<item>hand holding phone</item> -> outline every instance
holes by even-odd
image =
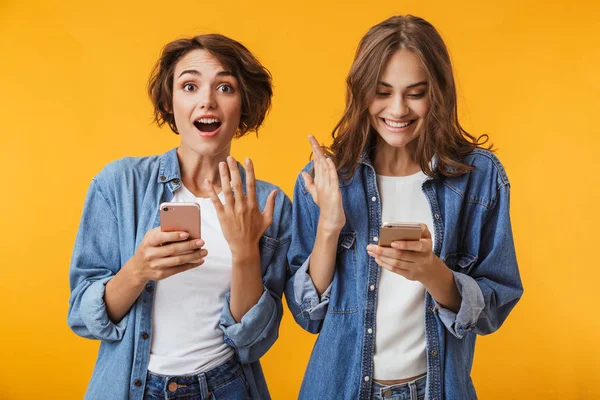
[[[388,222],[384,222],[381,227],[378,245],[386,247],[391,247],[391,243],[395,241],[416,241],[421,239],[422,232],[424,231],[424,224],[418,223]]]

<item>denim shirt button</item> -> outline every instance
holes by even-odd
[[[432,356],[437,356],[437,354],[438,354],[436,350],[432,350],[431,353]]]
[[[134,385],[137,387],[141,387],[142,385],[142,384],[141,380],[137,379],[134,381]]]
[[[374,291],[375,287],[375,285],[370,285],[369,289],[370,291]]]
[[[159,177],[160,181],[165,181],[166,179],[166,177],[165,176],[161,176]]]
[[[436,220],[439,220],[440,218],[440,216],[437,212],[434,216]]]
[[[371,202],[375,202],[377,199],[374,195],[371,200],[373,201]]]
[[[364,379],[365,382],[367,382],[371,379],[370,378],[369,376],[365,376]]]
[[[373,332],[372,328],[368,328],[367,332],[370,334],[374,333]]]
[[[149,335],[145,332],[144,331],[141,335],[142,339],[147,340],[149,337]]]
[[[148,284],[147,286],[146,284],[145,290],[150,293],[154,290],[153,289],[152,285]]]
[[[378,242],[378,237],[376,236],[374,236],[373,239],[374,242]]]
[[[176,178],[176,179],[173,180],[173,182],[176,186],[177,185],[180,183],[180,180]]]

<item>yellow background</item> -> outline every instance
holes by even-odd
[[[598,244],[600,187],[598,178],[599,156],[600,42],[597,27],[600,23],[600,6],[595,1],[457,1],[390,0],[345,2],[211,1],[52,1],[40,2],[0,0],[0,169],[1,174],[0,239],[0,399],[81,399],[95,362],[98,343],[75,336],[66,325],[69,260],[89,180],[108,162],[122,156],[157,154],[177,145],[178,137],[151,124],[151,107],[145,93],[146,80],[163,44],[179,36],[218,31],[245,43],[273,73],[275,88],[274,107],[258,139],[250,135],[234,144],[233,156],[254,158],[259,178],[276,183],[290,196],[296,175],[310,157],[306,136],[312,133],[326,144],[343,107],[344,81],[359,40],[369,27],[396,13],[412,13],[430,20],[444,36],[453,58],[459,90],[460,114],[468,132],[490,134],[512,182],[512,218],[525,295],[501,330],[492,336],[479,338],[473,372],[475,385],[481,399],[600,399],[600,355],[596,339],[600,337]],[[286,312],[277,343],[262,360],[273,399],[295,399],[315,337],[303,332]]]

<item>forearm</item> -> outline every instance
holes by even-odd
[[[439,305],[447,309],[456,313],[460,310],[461,302],[462,298],[454,281],[454,276],[450,270],[440,259],[436,257],[436,262],[439,268],[439,273],[435,274],[434,278],[424,284],[427,290]]]
[[[106,283],[104,298],[108,316],[113,323],[119,323],[128,312],[142,291],[146,282],[142,282],[131,273],[128,265],[131,261],[130,259],[123,267],[113,278]]]
[[[242,318],[259,300],[263,292],[263,285],[260,267],[260,255],[258,245],[253,248],[242,252],[238,255],[232,254],[232,274],[230,304],[230,310],[232,315],[236,322],[240,322]]]
[[[324,228],[319,222],[314,246],[311,255],[308,272],[319,295],[323,294],[332,281],[334,276],[337,247],[340,231]]]

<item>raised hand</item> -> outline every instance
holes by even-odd
[[[273,190],[268,197],[262,214],[259,208],[256,193],[256,183],[252,161],[247,158],[245,163],[246,175],[246,195],[243,190],[242,182],[237,163],[233,157],[229,156],[226,163],[222,161],[219,166],[221,185],[225,198],[225,204],[222,204],[211,182],[207,180],[208,192],[214,206],[215,206],[224,236],[229,244],[233,256],[249,253],[256,250],[261,236],[272,223],[275,200],[278,190]]]
[[[339,188],[338,174],[335,165],[331,159],[326,157],[317,141],[313,136],[309,136],[309,141],[313,149],[314,161],[314,178],[309,174],[303,171],[302,176],[306,187],[313,199],[320,209],[320,216],[319,225],[329,231],[341,231],[346,222],[345,214],[343,208],[341,192]]]

